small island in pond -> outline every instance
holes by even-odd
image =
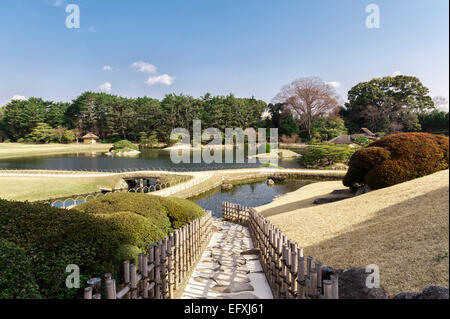
[[[141,153],[139,150],[138,146],[127,140],[121,140],[121,141],[114,143],[113,147],[111,148],[109,152],[105,153],[106,155],[111,156],[136,156],[140,154]]]

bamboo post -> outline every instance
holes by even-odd
[[[173,250],[174,258],[174,290],[178,290],[179,282],[179,239],[180,241],[179,235],[179,231],[177,228],[174,233],[174,252]]]
[[[291,298],[295,299],[296,290],[297,274],[297,249],[296,249],[295,245],[292,250],[291,253],[291,288],[290,286],[291,294]]]
[[[308,256],[307,259],[307,265],[306,272],[306,276],[310,277],[311,268],[312,266],[312,262],[313,258],[310,256]]]
[[[112,279],[107,279],[105,283],[106,287],[106,298],[109,299],[116,299],[116,288],[115,281]]]
[[[339,295],[338,280],[338,275],[336,274],[330,276],[332,283],[332,294],[333,298],[331,299],[339,299]]]
[[[145,254],[143,254],[142,259],[142,263],[143,269],[142,267],[141,272],[142,280],[141,278],[142,286],[142,290],[143,296],[141,296],[145,299],[148,299],[148,256]]]
[[[161,267],[161,298],[163,299],[167,299],[167,254],[166,256],[167,250],[167,238],[165,238],[163,242],[160,239],[161,251],[160,249],[161,255],[161,261],[160,259]]]
[[[130,291],[131,297],[131,299],[137,299],[137,293],[138,295],[137,286],[137,273],[136,263],[135,265],[134,263],[130,265],[130,285],[131,293]]]
[[[332,285],[332,281],[330,280],[323,280],[323,284],[324,296],[325,299],[333,299]]]
[[[150,283],[155,283],[155,244],[151,244],[149,247],[149,259],[150,267],[152,267],[148,274]],[[155,288],[154,288],[149,291],[149,298],[152,299],[155,297]],[[152,286],[155,287],[155,285]]]
[[[323,287],[322,280],[322,263],[320,262],[315,262],[315,266],[317,277],[317,289],[320,291],[322,291],[322,285]]]
[[[86,287],[84,290],[84,299],[93,299],[93,288],[91,287]]]
[[[169,233],[169,238],[167,243],[168,261],[168,296],[169,298],[173,298],[174,286],[174,272],[173,251],[173,247],[174,235],[172,232],[170,235]]]
[[[155,299],[161,299],[161,266],[160,262],[161,256],[160,254],[161,246],[159,245],[155,247]]]
[[[310,274],[311,284],[309,294],[313,298],[317,296],[317,274],[315,269],[314,268],[310,270]]]

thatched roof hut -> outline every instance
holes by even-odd
[[[88,144],[96,144],[99,139],[100,138],[91,132],[89,132],[89,133],[82,137],[83,141],[83,143]]]

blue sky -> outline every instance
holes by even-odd
[[[0,5],[0,105],[5,103],[14,96],[35,96],[62,101],[70,101],[86,90],[101,91],[132,97],[145,95],[158,98],[172,92],[200,96],[207,92],[214,94],[227,94],[231,92],[240,97],[254,96],[269,102],[283,85],[299,77],[318,76],[329,82],[339,82],[338,93],[344,98],[351,87],[359,82],[397,73],[418,76],[431,91],[431,96],[442,95],[449,98],[449,2],[445,0],[278,0],[157,0],[111,1],[99,0],[1,0]],[[66,6],[72,2],[80,7],[81,29],[66,29]],[[380,7],[380,29],[366,29],[366,6],[372,2]]]

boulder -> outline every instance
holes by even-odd
[[[266,182],[268,186],[272,186],[276,184],[275,183],[272,179],[268,179]]]
[[[288,178],[285,176],[269,176],[268,179],[270,179],[276,182],[281,182],[286,180]]]
[[[224,191],[229,191],[233,189],[233,185],[231,184],[222,184],[221,189]]]
[[[371,188],[369,186],[365,185],[363,186],[361,186],[356,192],[356,196],[357,196],[367,193],[371,191]]]
[[[339,277],[338,281],[339,283],[339,299],[387,299],[387,294],[383,289],[379,288],[368,288],[366,285],[366,280],[369,274],[370,273],[366,273],[366,269],[362,267],[357,267],[344,270],[337,270],[336,273]]]
[[[425,288],[422,292],[407,292],[401,293],[395,296],[393,299],[449,299],[449,289],[445,287],[437,286],[430,286]]]

